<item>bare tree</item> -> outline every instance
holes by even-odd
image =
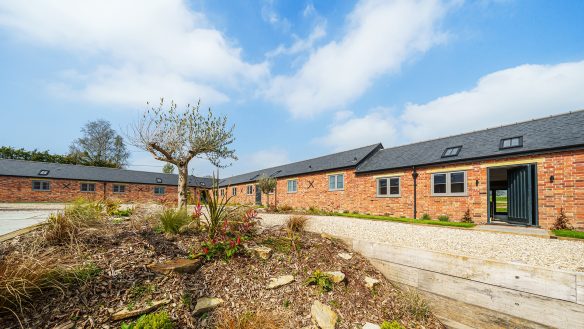
[[[172,100],[169,107],[165,108],[164,99],[161,99],[159,106],[153,107],[145,112],[142,118],[131,127],[130,138],[132,144],[151,153],[155,159],[173,164],[178,168],[178,206],[182,208],[187,206],[188,163],[194,158],[203,158],[208,160],[214,165],[220,168],[225,166],[220,161],[228,158],[236,160],[235,151],[228,147],[234,141],[233,132],[234,126],[227,128],[227,120],[226,116],[216,117],[212,113],[210,108],[206,117],[199,112],[200,102],[193,106],[189,104],[183,112],[176,111],[177,106]]]
[[[260,189],[267,197],[267,206],[269,207],[270,203],[269,202],[269,194],[274,192],[277,184],[277,182],[275,178],[262,174],[259,178],[257,182],[257,184]]]
[[[78,162],[86,165],[105,166],[121,168],[126,165],[130,154],[127,150],[122,137],[113,129],[108,121],[104,120],[95,120],[85,124],[81,130],[83,136],[75,141],[71,144],[69,157],[78,160]]]

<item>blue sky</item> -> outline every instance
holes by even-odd
[[[455,1],[380,1],[370,0],[348,1],[226,1],[182,1],[178,0],[140,1],[41,1],[29,2],[6,0],[0,2],[0,86],[1,144],[64,154],[86,121],[104,118],[122,132],[146,109],[146,101],[156,102],[161,97],[176,100],[180,105],[201,99],[204,107],[211,107],[217,114],[225,114],[235,126],[235,148],[240,159],[221,173],[225,176],[379,142],[386,147],[505,124],[584,108],[584,1],[499,0]],[[131,169],[159,171],[162,165],[146,153],[132,148]],[[213,167],[199,159],[191,165],[194,174],[208,175]]]

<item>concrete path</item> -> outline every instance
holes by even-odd
[[[40,223],[46,220],[50,214],[55,211],[51,210],[0,210],[0,236],[26,227]]]

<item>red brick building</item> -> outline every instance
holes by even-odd
[[[468,209],[475,222],[499,222],[550,228],[562,209],[576,228],[584,229],[584,110],[570,113],[438,139],[384,149],[382,145],[378,144],[227,178],[221,181],[222,193],[233,197],[231,202],[244,204],[265,203],[266,197],[259,192],[254,183],[263,174],[277,178],[277,189],[270,198],[270,203],[298,208],[314,208],[332,211],[354,211],[365,213],[420,218],[424,213],[433,218],[444,215],[455,221],[460,220]]]
[[[113,199],[123,202],[177,201],[177,175],[108,168],[27,161],[4,159],[0,159],[0,202],[69,202],[79,198],[83,198],[92,200]],[[188,182],[191,201],[199,200],[202,191],[206,191],[211,186],[211,179],[190,176]]]

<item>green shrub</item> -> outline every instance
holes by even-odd
[[[308,285],[316,285],[322,293],[331,291],[333,288],[333,282],[330,276],[324,273],[319,270],[316,270],[310,275],[306,281],[307,286]]]
[[[429,215],[430,214],[424,213],[421,218],[421,220],[431,220],[431,216]]]
[[[449,220],[449,216],[447,215],[440,215],[439,217],[438,215],[438,220],[444,222],[448,222]]]
[[[120,329],[173,329],[174,325],[167,312],[165,311],[158,312],[144,315],[140,316],[137,321],[129,324],[123,323]]]
[[[165,208],[159,215],[162,231],[169,233],[178,233],[180,228],[190,222],[191,218],[185,209]]]
[[[129,208],[127,209],[119,209],[114,211],[110,214],[111,216],[120,217],[128,217],[132,215],[133,209]]]
[[[387,322],[389,321],[385,321],[380,325],[380,329],[405,329],[405,327],[400,323],[394,320],[395,321]]]
[[[430,307],[426,300],[415,290],[412,288],[407,288],[401,292],[402,299],[405,304],[405,308],[409,315],[418,321],[422,321],[426,319],[430,316]]]

